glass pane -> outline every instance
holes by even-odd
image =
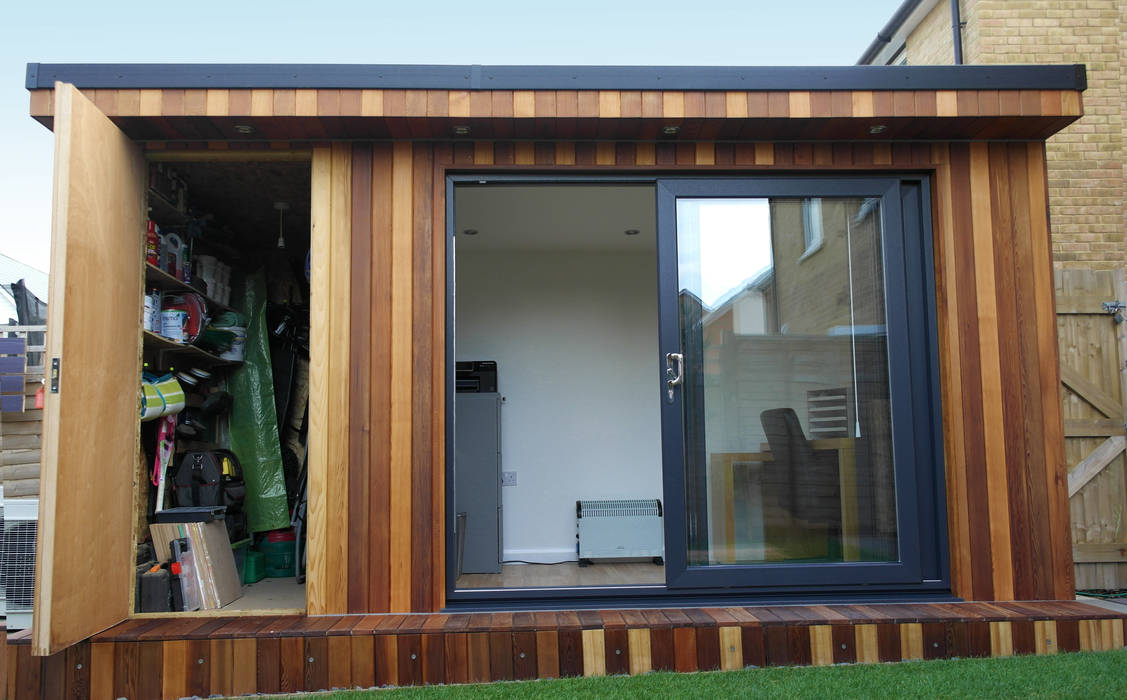
[[[879,207],[878,199],[855,198],[687,199],[677,199],[680,317],[686,376],[684,391],[688,557],[689,566],[799,562],[896,561],[897,538]]]

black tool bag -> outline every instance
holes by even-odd
[[[183,456],[171,480],[174,504],[178,507],[197,506],[226,506],[225,518],[228,532],[232,542],[242,539],[246,536],[246,518],[243,511],[246,489],[241,466],[233,453],[226,450],[188,451]],[[223,476],[223,460],[228,459],[233,467],[233,475]]]
[[[195,506],[212,506],[223,505],[222,496],[222,473],[221,456],[218,451],[193,451],[184,454],[172,478],[173,497],[176,507]]]

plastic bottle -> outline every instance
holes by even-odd
[[[157,227],[154,221],[148,219],[146,234],[146,262],[155,266],[159,264],[160,256],[159,249],[160,245],[157,231]]]

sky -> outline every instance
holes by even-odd
[[[164,63],[291,63],[597,65],[853,65],[903,0],[824,0],[689,2],[664,0],[573,0],[557,3],[497,1],[355,2],[323,0],[307,2],[239,0],[165,3],[112,0],[105,2],[54,0],[50,4],[6,2],[0,6],[0,252],[44,271],[49,269],[53,154],[53,135],[28,116],[28,94],[24,87],[26,63],[115,62]]]

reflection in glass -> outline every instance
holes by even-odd
[[[687,359],[685,391],[687,522],[690,566],[795,562],[894,561],[898,558],[880,226],[878,200],[858,198],[774,199],[678,199],[677,220],[682,346]]]

